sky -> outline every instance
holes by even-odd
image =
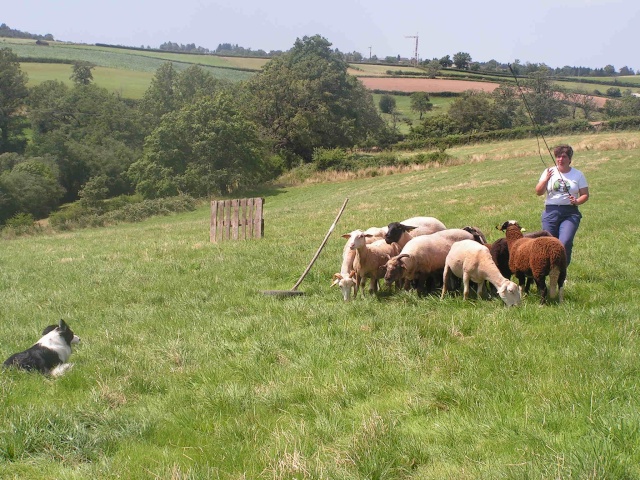
[[[543,63],[551,67],[578,66],[597,68],[612,65],[618,70],[624,66],[640,71],[640,0],[489,0],[443,1],[397,0],[384,2],[380,0],[326,0],[314,2],[275,0],[268,1],[246,0],[112,0],[97,2],[81,0],[1,0],[0,21],[11,28],[35,34],[52,34],[56,40],[93,44],[97,43],[156,48],[168,41],[180,44],[192,44],[213,50],[223,42],[257,50],[289,50],[298,38],[319,34],[342,52],[359,52],[367,59],[370,54],[382,58],[389,56],[413,57],[418,36],[418,55],[421,60],[467,52],[474,61],[485,62],[493,59],[503,63]]]

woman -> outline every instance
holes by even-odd
[[[568,266],[571,260],[573,241],[582,217],[578,207],[586,202],[589,198],[589,191],[586,179],[582,172],[571,167],[573,152],[572,146],[567,145],[560,145],[554,148],[554,153],[557,168],[548,168],[543,172],[535,189],[538,196],[546,194],[545,207],[541,219],[543,229],[548,231],[562,242],[565,247]]]

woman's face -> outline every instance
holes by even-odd
[[[557,163],[560,168],[565,167],[565,168],[569,166],[571,162],[571,160],[567,154],[568,153],[562,153],[555,156],[556,160]]]

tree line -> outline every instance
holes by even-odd
[[[322,161],[322,153],[391,146],[404,138],[382,118],[370,92],[356,78],[347,73],[348,61],[320,35],[298,39],[290,50],[271,59],[259,73],[242,83],[230,83],[215,78],[196,64],[180,72],[167,61],[156,72],[141,101],[127,100],[94,84],[90,64],[74,64],[71,87],[59,81],[47,81],[29,89],[16,55],[8,48],[0,48],[0,225],[21,214],[43,219],[61,205],[72,203],[90,207],[110,199],[135,195],[146,200],[186,194],[196,197],[226,196],[256,186],[302,164]],[[596,111],[588,96],[571,94],[554,88],[550,72],[543,70],[529,76],[520,91],[507,83],[491,94],[468,92],[455,99],[448,113],[425,117],[412,127],[408,139],[438,138],[453,134],[512,128],[529,122],[521,100],[524,95],[536,121],[542,125],[577,116],[588,118]],[[640,116],[640,99],[627,94],[607,102],[606,116]],[[413,94],[411,107],[421,114],[431,110],[428,95]]]

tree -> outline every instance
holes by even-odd
[[[487,93],[472,90],[464,92],[451,103],[448,112],[449,117],[454,121],[458,128],[462,133],[466,133],[474,131],[483,131],[495,129],[492,111],[492,104],[491,95]]]
[[[635,116],[640,116],[640,97],[629,95],[616,100],[612,99],[608,99],[605,103],[604,109],[606,116],[612,118],[616,117]]]
[[[452,66],[453,65],[453,61],[451,59],[449,55],[447,55],[439,59],[439,61],[440,65],[444,68],[448,68]]]
[[[427,74],[429,78],[434,78],[440,73],[441,65],[439,61],[435,59],[429,61],[424,67]]]
[[[542,67],[534,73],[529,74],[528,78],[523,82],[524,90],[523,94],[526,99],[531,114],[537,124],[547,124],[568,116],[569,112],[561,100],[563,90],[553,84],[550,71],[547,67]],[[520,117],[523,118],[525,114],[523,112]]]
[[[628,67],[629,66],[624,66],[620,68],[619,73],[620,76],[626,76],[633,75],[635,74],[633,69]]]
[[[383,94],[379,100],[379,108],[382,113],[389,114],[393,113],[396,109],[396,99],[391,95],[387,94]]]
[[[422,120],[423,114],[429,111],[433,108],[433,104],[431,103],[428,94],[425,92],[413,92],[410,97],[410,109],[419,113],[419,119]]]
[[[176,110],[178,102],[177,95],[175,91],[178,72],[174,68],[172,62],[166,62],[157,69],[149,87],[146,91],[140,103],[140,111],[145,116],[151,130],[159,124],[161,117],[165,114]]]
[[[56,177],[56,166],[50,158],[22,157],[11,169],[0,173],[0,207],[0,224],[17,214],[22,213],[32,214],[35,218],[45,218],[58,204],[65,190],[59,184]]]
[[[66,190],[64,201],[75,201],[83,185],[92,177],[103,174],[109,178],[109,195],[113,196],[131,192],[129,180],[124,174],[130,165],[141,155],[144,133],[137,111],[121,98],[94,84],[76,86],[69,89],[56,82],[45,82],[35,90],[37,94],[30,98],[30,117],[33,122],[33,136],[27,150],[30,155],[39,156],[49,154],[55,157],[60,171],[60,182]]]
[[[17,56],[8,48],[0,48],[0,153],[10,151],[15,151],[22,148],[21,143],[17,137],[21,134],[23,128],[19,121],[19,113],[28,94],[27,85],[27,75],[21,71]]]
[[[468,69],[469,65],[472,59],[469,53],[463,52],[457,52],[453,57],[453,63],[457,68],[462,69]]]
[[[265,156],[265,146],[259,136],[257,127],[243,117],[231,96],[225,93],[219,93],[211,97],[202,97],[195,102],[185,105],[181,110],[164,115],[159,125],[147,139],[143,157],[131,166],[128,173],[136,187],[136,191],[147,198],[171,195],[181,192],[200,197],[230,193],[238,189],[255,185],[263,174],[262,163]]]
[[[384,132],[385,126],[375,107],[372,96],[358,79],[347,73],[348,64],[337,54],[330,49],[331,43],[320,36],[298,38],[292,49],[268,62],[261,72],[251,77],[245,86],[245,98],[243,105],[247,115],[263,128],[266,136],[272,140],[274,150],[283,155],[290,166],[301,159],[307,162],[311,161],[314,149],[318,147],[330,148],[347,148],[374,138]]]
[[[604,73],[608,76],[614,76],[616,72],[616,70],[614,66],[612,65],[606,65],[603,70],[604,70]]]
[[[76,85],[88,85],[93,81],[92,70],[95,67],[85,62],[74,62],[72,69],[72,73],[70,78],[74,83]]]

